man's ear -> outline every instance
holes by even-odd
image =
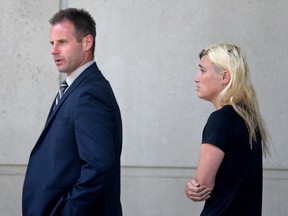
[[[225,86],[226,85],[230,82],[231,77],[229,71],[228,70],[224,70],[222,73],[222,82]]]
[[[94,41],[93,37],[91,36],[93,35],[87,35],[87,36],[83,38],[83,49],[86,51],[92,48]]]

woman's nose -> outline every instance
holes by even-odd
[[[198,83],[199,81],[199,77],[200,73],[198,72],[195,77],[194,80],[195,83]]]

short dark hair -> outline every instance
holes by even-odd
[[[74,26],[76,33],[76,38],[78,42],[81,42],[83,38],[84,37],[88,35],[92,35],[94,42],[92,48],[93,55],[94,53],[95,47],[96,29],[96,25],[95,21],[92,16],[88,12],[83,9],[71,8],[66,8],[68,9],[61,10],[55,14],[53,16],[49,21],[51,25],[54,25],[61,22],[66,20],[72,23]]]

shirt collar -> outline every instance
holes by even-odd
[[[88,62],[78,68],[74,71],[68,76],[66,77],[66,81],[68,85],[68,87],[72,84],[81,73],[91,65],[94,63],[94,60],[92,60]]]

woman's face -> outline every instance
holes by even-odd
[[[225,71],[218,73],[215,70],[214,66],[210,60],[209,59],[207,55],[205,55],[200,59],[199,70],[195,78],[196,88],[198,95],[199,98],[212,102],[217,109],[219,106],[219,96],[221,92],[224,88],[227,83],[225,82],[224,81],[225,77],[224,75]]]

